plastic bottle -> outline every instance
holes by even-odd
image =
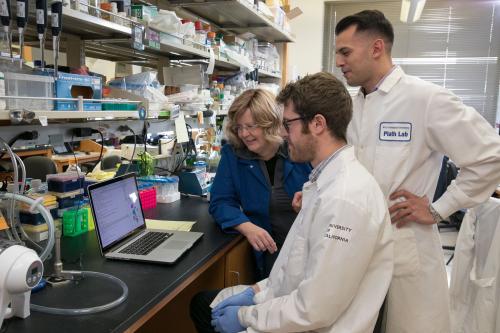
[[[210,89],[211,98],[212,97],[214,101],[219,101],[220,95],[220,89],[219,89],[217,81],[213,80]]]
[[[200,44],[204,45],[206,44],[207,34],[207,30],[206,32],[203,28],[203,25],[201,21],[195,21],[195,41]]]
[[[211,173],[216,173],[217,169],[220,159],[220,146],[218,146],[214,145],[213,147],[212,145],[212,150],[208,160],[208,172]]]
[[[222,79],[218,79],[218,83],[217,86],[219,90],[219,102],[220,100],[221,104],[224,99],[224,80]]]
[[[212,46],[214,49],[217,45],[216,40],[215,41],[216,34],[215,32],[209,31],[207,34],[206,45],[208,46]]]

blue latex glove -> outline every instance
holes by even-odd
[[[220,315],[220,310],[228,306],[247,306],[254,305],[253,299],[255,292],[252,287],[248,287],[248,288],[237,294],[231,296],[220,302],[217,306],[212,309],[212,318],[216,317]]]
[[[240,306],[227,306],[220,310],[220,316],[213,318],[211,323],[214,328],[215,332],[228,333],[235,333],[245,331],[245,327],[241,325],[238,319],[238,311],[240,308]]]

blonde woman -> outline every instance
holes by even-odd
[[[303,183],[307,182],[311,167],[308,163],[293,163],[288,157],[288,150],[280,135],[282,124],[282,112],[278,108],[273,94],[260,88],[246,91],[236,98],[229,110],[226,131],[229,143],[222,148],[221,158],[211,191],[210,213],[222,229],[229,232],[235,230],[244,235],[255,250],[258,278],[267,277],[290,228],[296,216],[296,212],[292,209],[292,200],[296,192],[301,191]]]

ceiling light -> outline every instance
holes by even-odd
[[[426,0],[402,0],[401,9],[400,20],[405,23],[413,23],[417,21],[420,17],[424,8]]]

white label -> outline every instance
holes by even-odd
[[[7,1],[5,0],[0,0],[0,16],[9,16]]]
[[[17,4],[17,17],[24,18],[25,18],[25,2],[22,2],[18,1]]]
[[[175,118],[175,127],[177,139],[177,142],[180,143],[188,142],[189,140],[188,134],[184,117],[184,115],[180,115],[176,120]]]
[[[36,20],[37,24],[45,24],[44,15],[44,10],[42,9],[36,9]]]
[[[52,18],[51,26],[54,27],[59,27],[59,21],[58,23],[59,15],[58,13],[57,13],[52,13],[51,19]]]
[[[42,126],[46,126],[48,125],[48,121],[46,120],[48,120],[47,116],[39,116],[38,118],[40,122],[40,123]]]
[[[380,123],[379,136],[379,140],[384,141],[394,141],[407,142],[411,141],[412,128],[412,124],[407,122],[384,122]]]

